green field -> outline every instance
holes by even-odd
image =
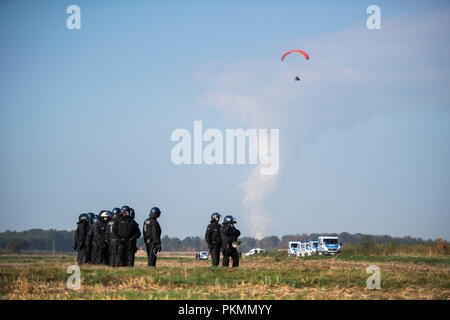
[[[114,269],[104,266],[81,265],[81,289],[71,290],[67,288],[66,282],[70,274],[66,273],[67,266],[75,264],[75,257],[71,255],[0,255],[0,299],[7,299],[450,299],[450,255],[420,256],[391,255],[355,256],[343,254],[335,257],[288,258],[285,253],[277,252],[250,258],[242,258],[240,268],[210,267],[210,261],[197,261],[192,258],[163,257],[159,258],[157,268],[147,268],[145,258],[137,258],[135,268],[118,268]],[[365,272],[368,265],[378,265],[381,271],[381,288],[370,290],[366,287],[366,280],[371,275]]]

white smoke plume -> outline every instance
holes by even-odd
[[[271,192],[276,185],[277,177],[276,175],[261,175],[260,170],[262,165],[257,165],[252,171],[246,181],[240,185],[245,190],[245,195],[242,201],[242,204],[245,211],[245,220],[250,229],[251,235],[259,240],[269,233],[269,228],[274,226],[275,222],[270,212],[266,207],[264,201],[265,196]]]
[[[446,9],[415,16],[404,15],[383,21],[383,29],[375,32],[360,26],[295,41],[280,48],[280,56],[259,58],[255,56],[228,64],[213,63],[197,74],[199,80],[209,86],[202,104],[214,107],[246,124],[250,128],[280,128],[280,172],[274,176],[261,176],[259,164],[252,170],[246,181],[240,184],[244,191],[242,205],[245,212],[245,219],[253,236],[260,238],[268,235],[269,230],[273,230],[274,222],[272,214],[266,205],[266,199],[277,184],[284,166],[291,165],[301,153],[302,144],[324,129],[340,130],[353,126],[356,122],[365,120],[376,113],[391,110],[404,110],[431,105],[443,106],[450,97],[445,85],[449,83],[448,62],[450,47],[445,30],[449,30],[450,11]],[[282,52],[294,48],[304,49],[312,56],[308,62],[293,57],[284,63],[279,62]],[[301,82],[293,81],[298,72],[301,76]]]

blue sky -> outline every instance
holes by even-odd
[[[0,106],[1,136],[0,230],[39,228],[72,229],[79,213],[107,209],[126,204],[133,206],[141,225],[152,205],[161,207],[163,234],[174,236],[203,235],[210,214],[215,211],[236,216],[243,235],[281,235],[291,233],[330,232],[353,232],[450,239],[450,171],[449,31],[450,5],[444,1],[377,1],[382,14],[382,30],[370,31],[366,28],[366,9],[373,1],[228,1],[94,1],[2,1],[0,13]],[[280,173],[268,183],[254,175],[255,166],[174,166],[170,159],[172,131],[178,128],[192,129],[194,120],[202,120],[206,128],[280,128]],[[66,7],[75,3],[81,7],[81,30],[67,30],[66,25]],[[296,59],[280,63],[281,53],[294,48],[305,49],[312,58],[307,62]],[[244,202],[253,185],[261,193],[261,199]],[[302,78],[301,84],[292,81],[299,72]]]

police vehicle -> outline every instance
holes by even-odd
[[[318,254],[321,255],[334,255],[341,252],[341,245],[342,245],[339,241],[338,237],[334,236],[319,236],[317,242],[318,240]]]
[[[288,246],[288,256],[297,256],[297,250],[299,249],[301,242],[302,241],[289,241]]]
[[[196,254],[196,260],[208,260],[208,258],[209,252],[207,251],[201,251],[197,253]]]
[[[301,241],[301,242],[296,254],[297,257],[303,257],[310,256],[314,255],[313,242],[311,241]]]
[[[257,254],[264,253],[265,251],[265,249],[258,248],[254,248],[250,250],[245,254],[246,257]]]

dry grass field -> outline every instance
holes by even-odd
[[[191,255],[163,253],[159,259],[157,268],[147,268],[145,259],[140,251],[134,268],[118,268],[114,269],[104,266],[81,265],[81,288],[77,290],[68,289],[66,282],[70,274],[66,273],[67,266],[75,264],[75,257],[70,255],[47,256],[43,255],[0,255],[0,299],[446,299],[450,299],[450,255],[403,255],[353,256],[344,254],[334,257],[288,258],[284,252],[275,252],[249,258],[242,258],[239,268],[210,267],[210,261],[196,261]],[[370,290],[366,287],[366,280],[371,275],[365,272],[368,265],[378,265],[381,271],[381,288]]]

